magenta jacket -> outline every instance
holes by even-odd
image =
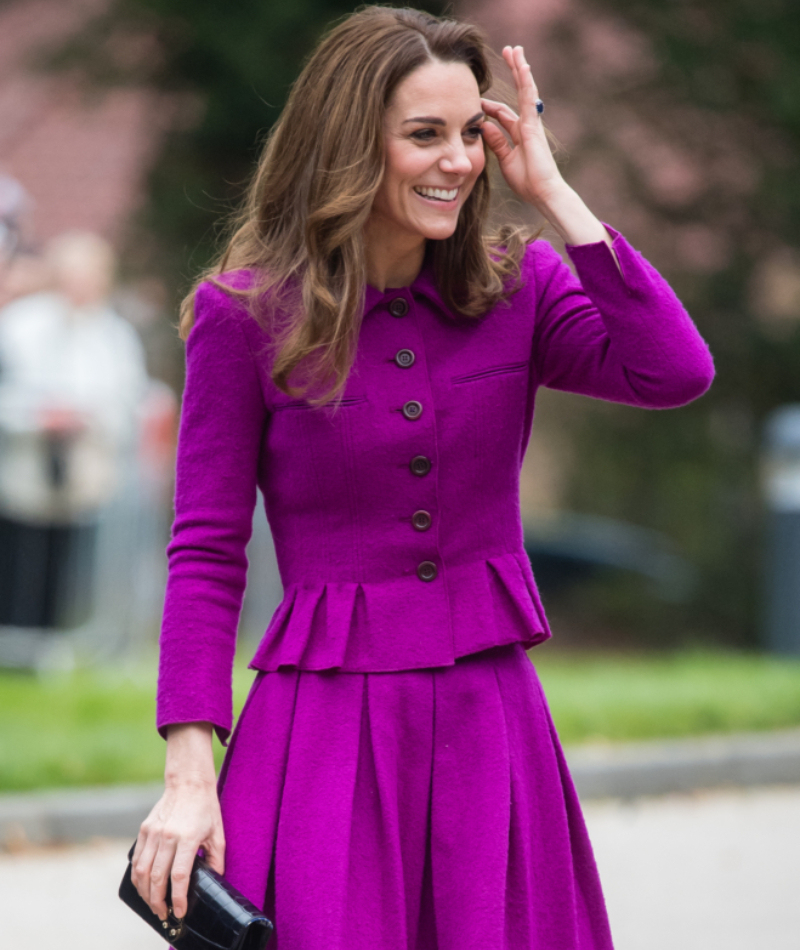
[[[530,244],[523,259],[523,289],[478,320],[455,316],[440,297],[428,265],[409,287],[380,292],[368,286],[356,360],[339,410],[315,409],[280,392],[270,380],[266,331],[224,292],[205,282],[197,291],[195,323],[186,345],[187,371],[177,454],[174,525],[167,550],[169,569],[161,635],[157,725],[163,736],[168,723],[210,720],[224,743],[232,727],[231,673],[247,568],[246,553],[258,485],[263,494],[285,593],[249,666],[266,672],[288,665],[310,670],[391,671],[453,664],[457,657],[513,641],[530,648],[551,635],[523,542],[518,479],[532,424],[537,387],[544,386],[647,408],[675,408],[696,399],[709,388],[715,371],[709,350],[669,284],[619,232],[607,225],[624,277],[605,242],[567,247],[577,279],[550,244],[540,239]]]

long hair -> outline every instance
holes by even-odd
[[[194,291],[205,278],[232,295],[248,299],[251,316],[270,325],[274,357],[270,374],[277,388],[295,397],[321,386],[322,392],[307,398],[317,405],[341,395],[354,359],[362,316],[366,277],[363,230],[384,174],[383,126],[386,107],[399,83],[417,68],[434,60],[467,64],[475,76],[481,95],[492,86],[488,43],[478,27],[406,8],[367,6],[344,18],[327,33],[310,55],[266,141],[242,207],[232,218],[227,244],[214,263],[201,274],[181,305],[180,334],[185,341],[194,321]],[[524,245],[533,238],[528,229],[507,225],[489,234],[490,180],[485,167],[461,210],[454,235],[431,243],[437,288],[454,313],[477,318],[517,288]],[[223,275],[246,267],[253,276],[247,286],[231,287]],[[295,371],[302,376],[301,386],[288,382]]]

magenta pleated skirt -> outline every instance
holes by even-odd
[[[599,878],[581,810],[535,669],[523,648],[515,644],[472,654],[450,667],[383,673],[283,670],[257,674],[232,736],[218,782],[226,840],[226,878],[272,918],[276,930],[270,950],[609,950],[612,944]]]

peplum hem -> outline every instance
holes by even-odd
[[[288,667],[310,670],[333,669],[356,672],[385,672],[453,665],[458,658],[496,646],[520,643],[527,649],[552,636],[527,555],[523,549],[459,565],[444,565],[434,582],[423,582],[415,575],[379,582],[328,582],[313,586],[287,584],[283,600],[277,608],[248,667],[266,672]]]

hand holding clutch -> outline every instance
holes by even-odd
[[[195,858],[188,890],[188,907],[186,915],[181,920],[172,915],[170,886],[168,882],[166,900],[169,911],[168,919],[163,922],[141,897],[131,880],[131,863],[136,841],[128,853],[128,866],[119,889],[119,897],[178,950],[263,950],[273,931],[273,924],[264,914],[199,857]]]

